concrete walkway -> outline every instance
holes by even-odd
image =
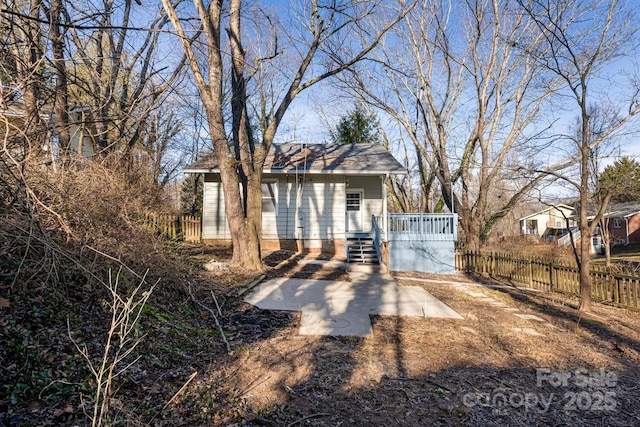
[[[272,279],[256,287],[244,300],[260,309],[294,311],[302,311],[299,334],[304,335],[356,336],[368,336],[373,334],[369,315],[388,315],[463,319],[460,315],[420,287],[399,285],[390,275],[381,273],[349,272],[351,282],[284,278]]]

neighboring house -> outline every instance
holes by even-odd
[[[571,218],[574,208],[568,205],[562,204],[550,206],[542,210],[523,217],[519,219],[520,231],[520,235],[534,235],[540,238],[548,241],[552,241],[568,234],[569,229],[573,229],[576,225],[574,220]],[[567,225],[567,218],[570,220]]]
[[[387,214],[386,181],[390,175],[407,174],[406,170],[383,146],[376,144],[312,144],[287,143],[272,145],[264,166],[262,187],[263,199],[263,246],[270,248],[297,249],[318,249],[329,252],[340,253],[345,252],[345,239],[349,233],[372,232],[372,215],[382,218],[380,228],[385,229]],[[213,154],[208,154],[186,168],[183,172],[204,174],[202,239],[209,243],[230,244],[231,238],[225,211],[224,200],[218,165]]]
[[[70,147],[73,154],[78,155],[86,159],[92,158],[94,154],[94,141],[92,135],[95,135],[95,129],[90,125],[93,121],[90,107],[77,107],[69,112],[69,119]],[[19,98],[3,99],[0,105],[0,138],[4,139],[8,137],[8,141],[13,141],[17,147],[23,149],[25,145],[21,142],[24,136],[21,132],[26,128],[23,101]],[[53,114],[49,106],[45,105],[39,117],[50,127]],[[48,143],[44,150],[50,150],[51,148]],[[5,129],[9,129],[7,135],[5,135]]]
[[[70,147],[73,154],[78,155],[85,159],[92,159],[95,153],[94,148],[96,146],[95,137],[97,131],[93,125],[94,121],[90,107],[77,107],[69,112]]]
[[[29,127],[25,120],[24,105],[23,100],[10,92],[3,92],[0,101],[0,138],[5,148],[7,148],[15,158],[21,159],[33,141],[26,140],[29,136],[25,133]],[[51,116],[50,112],[41,111],[39,115],[40,120],[47,122]]]
[[[607,221],[607,226],[611,246],[625,244],[640,243],[640,201],[635,202],[615,203],[609,205],[604,216]],[[591,253],[602,253],[604,241],[599,225],[594,230],[591,240]],[[591,222],[595,217],[595,207],[591,206],[588,209],[588,221]],[[579,247],[581,243],[581,237],[578,229],[573,236],[577,246]],[[578,205],[572,215],[575,218],[579,218],[580,212],[580,208]],[[571,242],[565,238],[558,240],[558,244],[568,244]]]
[[[608,229],[611,243],[614,245],[621,244],[627,244],[640,243],[640,201],[632,202],[610,204],[604,217],[608,220]]]

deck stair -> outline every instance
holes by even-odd
[[[373,233],[348,233],[346,237],[346,241],[347,263],[378,264],[380,263],[380,255],[374,239]]]

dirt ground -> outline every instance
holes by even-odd
[[[189,391],[173,403],[164,421],[187,425],[298,425],[321,426],[358,425],[476,425],[625,426],[640,425],[640,317],[637,313],[596,304],[592,316],[582,317],[575,311],[576,301],[561,295],[547,295],[505,287],[484,287],[463,276],[436,276],[414,274],[397,278],[402,284],[423,287],[463,316],[465,320],[395,317],[376,317],[372,319],[374,335],[366,338],[297,336],[299,313],[260,311],[236,299],[225,301],[224,320],[234,354],[218,353],[207,370],[189,385]],[[298,265],[284,253],[277,253],[267,260],[274,267],[268,276],[349,279],[341,270]],[[492,305],[449,282],[467,283],[463,289],[481,293],[505,305]],[[517,313],[534,315],[545,321],[522,319],[513,315]],[[541,335],[535,337],[522,331],[531,328]],[[490,286],[500,283],[484,281]]]
[[[200,265],[212,259],[224,262],[231,252],[195,246],[181,250],[194,266],[185,269],[183,281],[197,299],[211,309],[200,307],[184,293],[167,289],[145,309],[139,335],[145,337],[138,349],[139,360],[120,375],[111,390],[109,425],[155,426],[511,426],[640,426],[640,313],[594,303],[593,315],[581,316],[575,309],[578,301],[570,297],[516,289],[485,278],[480,282],[461,275],[438,276],[419,274],[396,276],[401,284],[422,287],[459,313],[464,320],[373,316],[373,336],[367,338],[298,336],[299,312],[263,311],[244,303],[238,290],[256,278],[252,273],[224,268],[205,272]],[[33,349],[46,352],[55,368],[30,397],[14,390],[7,410],[0,406],[0,426],[27,425],[87,425],[92,386],[90,376],[64,332],[40,337]],[[269,268],[265,276],[349,280],[345,270],[298,263],[300,255],[279,250],[264,259]],[[84,342],[99,355],[101,334],[96,328],[83,331]],[[231,348],[228,352],[211,315],[215,312]],[[4,325],[6,336],[19,338],[25,329]],[[0,368],[7,372],[33,362],[29,360]],[[331,259],[316,253],[311,259]],[[539,320],[514,315],[535,315]],[[71,317],[72,327],[80,321]]]

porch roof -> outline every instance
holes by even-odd
[[[282,173],[286,174],[299,173],[365,175],[381,175],[385,174],[398,175],[407,174],[407,170],[381,144],[316,144],[285,143],[272,145],[265,162],[263,173]],[[219,173],[219,168],[214,154],[210,152],[204,155],[198,160],[183,170],[187,173]]]

